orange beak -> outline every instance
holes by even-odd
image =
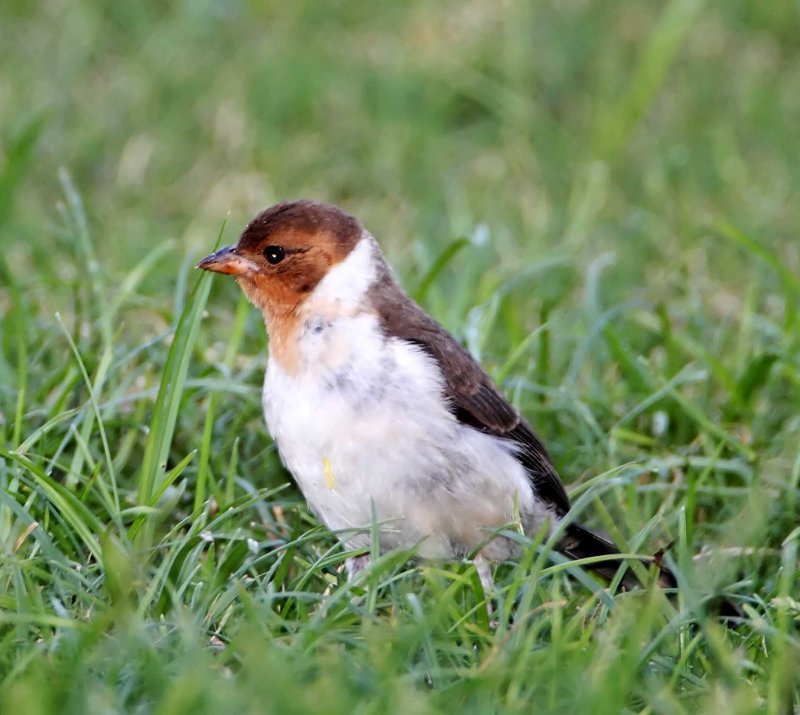
[[[246,274],[252,272],[255,268],[254,264],[248,259],[239,254],[236,246],[227,246],[204,258],[197,264],[197,268],[209,271],[237,276]]]

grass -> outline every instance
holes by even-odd
[[[359,3],[94,3],[6,3],[0,9],[0,471],[0,712],[37,713],[632,713],[800,713],[800,281],[798,116],[800,112],[800,10],[791,0],[709,2]],[[681,579],[675,604],[653,590],[618,595],[560,561],[535,539],[519,564],[500,565],[494,628],[488,621],[479,580],[470,564],[415,564],[406,553],[384,554],[354,583],[346,582],[336,538],[319,527],[283,470],[261,420],[259,388],[267,351],[261,323],[232,284],[191,270],[218,240],[231,243],[249,216],[277,199],[299,196],[335,201],[361,217],[380,240],[406,286],[480,358],[548,443],[580,515],[631,552],[652,554],[664,546]],[[728,630],[709,613],[706,598],[726,593],[745,611],[741,624]]]

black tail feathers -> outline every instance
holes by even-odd
[[[559,545],[559,550],[572,559],[579,559],[602,556],[614,556],[620,553],[613,543],[580,524],[572,523],[567,528],[566,533]],[[722,595],[711,600],[710,606],[725,623],[734,624],[744,617],[742,609],[734,602]],[[673,572],[663,565],[659,554],[652,559],[642,559],[642,563],[649,568],[654,564],[659,568],[658,583],[662,588],[671,589],[677,588],[677,580]],[[626,559],[610,558],[596,564],[587,564],[586,568],[593,570],[606,580],[611,581],[620,567]],[[641,582],[630,567],[625,571],[620,585],[625,591],[643,586]]]
[[[572,523],[567,527],[566,534],[559,546],[559,550],[572,559],[579,559],[602,556],[613,556],[619,554],[619,550],[613,543],[578,523]],[[612,580],[623,563],[625,559],[610,559],[594,564],[587,564],[586,568],[593,570],[606,580]],[[677,580],[672,572],[656,560],[651,561],[642,559],[642,563],[648,567],[655,562],[659,569],[658,582],[662,588],[676,588]],[[643,585],[630,567],[625,570],[620,586],[627,591]]]

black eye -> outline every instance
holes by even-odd
[[[286,257],[286,251],[282,246],[270,245],[264,249],[263,254],[266,259],[269,263],[274,265],[279,263]]]

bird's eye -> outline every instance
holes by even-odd
[[[280,263],[286,256],[286,251],[282,246],[270,245],[264,249],[263,254],[267,261],[269,263],[273,265]]]

